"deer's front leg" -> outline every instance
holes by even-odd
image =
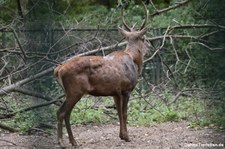
[[[122,138],[120,138],[126,141],[126,142],[130,142],[129,135],[128,137],[127,124],[127,108],[129,99],[130,93],[124,93],[122,97],[123,97],[122,102],[123,100],[122,105],[122,115],[124,123],[122,130],[121,135]]]
[[[127,102],[123,102],[123,98],[122,96],[118,97],[120,96],[115,96],[114,99],[116,106],[117,110],[120,123],[120,131],[119,136],[121,139],[127,141],[125,142],[129,142],[130,140],[128,136],[126,122],[127,124]]]

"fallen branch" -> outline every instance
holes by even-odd
[[[6,95],[13,91],[17,88],[21,87],[21,86],[30,82],[34,81],[34,80],[44,76],[45,75],[52,72],[54,70],[55,66],[51,67],[41,72],[31,76],[25,79],[19,81],[15,83],[0,89],[0,96]],[[115,44],[111,46],[100,48],[94,49],[94,50],[79,54],[76,56],[83,56],[93,54],[98,52],[104,50],[104,51],[112,49],[116,47],[121,47],[127,44],[125,43],[127,42],[120,42],[122,43]],[[62,62],[62,63],[66,63],[64,62],[71,60],[74,56]]]
[[[14,128],[8,126],[4,124],[1,124],[0,122],[0,128],[11,132],[18,132],[18,130]]]
[[[52,72],[53,71],[55,66],[53,66],[41,72],[24,79],[19,81],[15,83],[0,89],[0,96],[6,95],[14,90],[15,90],[15,88],[21,87],[21,86],[41,77],[42,77],[47,74]],[[161,39],[170,38],[184,38],[192,40],[200,40],[198,36],[182,35],[166,35],[165,33],[165,35],[148,38],[147,39],[147,40],[152,41]],[[110,50],[117,47],[121,47],[127,44],[125,43],[127,42],[122,42],[113,45],[101,48],[94,49],[94,50],[79,54],[76,56],[82,56],[94,54],[101,51],[105,51]],[[201,24],[199,25],[188,25],[171,27],[169,30],[170,31],[171,29],[190,28],[214,28],[225,29],[225,27],[223,26],[212,25],[206,24]],[[71,58],[62,62],[63,63],[73,58],[74,56],[71,57]],[[185,1],[187,2],[191,1],[189,0]],[[145,60],[146,63],[149,60]],[[148,58],[151,59],[153,58]]]
[[[189,89],[185,89],[178,92],[174,98],[168,105],[170,105],[176,103],[180,96],[184,95],[188,95],[183,93],[187,92],[196,91],[196,90],[203,91],[202,89],[198,88],[191,88]]]
[[[0,139],[0,141],[4,141],[5,142],[10,143],[15,146],[19,146],[18,145],[10,141],[2,139]],[[2,148],[2,145],[1,146]],[[5,144],[5,146],[6,146],[6,145]],[[8,148],[8,147],[7,146],[7,148]]]
[[[14,116],[18,113],[21,113],[32,110],[42,107],[47,106],[59,101],[58,97],[57,99],[47,102],[40,104],[35,105],[25,108],[19,110],[8,114],[0,115],[0,119],[4,119],[13,117]]]
[[[28,134],[31,135],[32,133],[30,132],[34,131],[44,133],[50,135],[51,135],[53,134],[49,132],[39,128],[33,127],[35,128],[32,128],[28,130]]]
[[[15,91],[23,94],[35,97],[43,99],[47,101],[53,101],[54,99],[49,96],[41,94],[36,92],[21,88],[15,88]],[[59,106],[62,104],[57,102],[53,104],[55,104],[55,105]]]
[[[32,81],[45,75],[53,71],[54,67],[50,67],[52,68],[49,68],[35,75],[33,75],[27,78],[22,80],[10,85],[0,89],[0,96],[5,95],[13,91],[14,89],[15,91],[15,88],[21,87],[23,85]]]

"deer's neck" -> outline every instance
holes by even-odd
[[[139,74],[142,72],[143,62],[143,55],[141,51],[141,49],[136,49],[127,47],[125,51],[127,53],[131,56],[135,64],[137,65]]]

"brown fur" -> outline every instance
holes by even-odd
[[[144,36],[148,29],[145,28],[140,31],[134,31],[128,32],[122,29],[120,29],[121,34],[125,36],[128,42],[126,49],[123,51],[117,51],[110,54],[104,57],[98,56],[91,56],[75,57],[70,60],[62,65],[55,68],[54,73],[62,87],[64,88],[66,99],[60,108],[57,113],[58,125],[58,140],[60,145],[63,146],[62,135],[62,121],[65,120],[65,123],[69,137],[69,139],[73,146],[77,145],[75,140],[74,140],[69,121],[71,112],[75,104],[80,100],[83,95],[88,94],[96,96],[113,96],[117,109],[119,117],[120,123],[120,138],[126,141],[130,141],[128,136],[126,122],[127,124],[127,105],[131,91],[133,90],[137,82],[138,77],[141,72],[143,63],[143,57],[145,53],[146,45],[145,46]]]

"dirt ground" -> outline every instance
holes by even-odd
[[[77,127],[73,126],[73,132],[76,139],[79,145],[78,149],[202,149],[225,149],[225,131],[219,131],[215,129],[211,128],[194,129],[189,127],[187,122],[169,122],[155,125],[150,127],[135,127],[129,126],[128,129],[131,142],[125,142],[121,140],[118,136],[119,132],[119,124],[95,125],[81,126]],[[49,134],[39,130],[31,135],[24,135],[17,133],[7,133],[2,131],[0,134],[0,149],[51,149],[60,148],[57,144],[56,137],[56,133]],[[72,148],[68,142],[68,136],[64,135],[64,139],[69,148]]]

